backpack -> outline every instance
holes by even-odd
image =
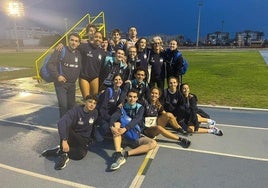
[[[139,139],[140,138],[141,130],[140,125],[136,124],[134,128],[128,130],[124,133],[124,137],[130,140],[134,140],[134,141]],[[132,120],[132,118],[128,116],[124,108],[121,108],[121,110],[122,114],[120,118],[121,126],[124,127]],[[137,103],[136,112],[137,114],[138,109],[143,105]]]
[[[182,71],[183,76],[187,71],[189,66],[188,61],[181,55],[183,54],[179,52],[176,54],[176,58],[177,58],[181,56],[182,56],[183,61],[182,64],[183,64]]]
[[[47,82],[48,83],[53,82],[54,80],[51,74],[48,69],[48,63],[51,57],[51,54],[47,55],[45,59],[41,68],[40,69],[40,74],[41,78]],[[65,55],[66,49],[64,46],[63,49],[61,51],[59,66],[59,73],[62,74],[62,67],[61,62],[63,59]]]
[[[188,63],[186,59],[184,58],[183,57],[183,62],[182,73],[183,75],[187,72],[189,64]]]
[[[113,94],[114,90],[110,87],[107,87],[109,94],[109,99],[110,101],[113,97],[113,96],[114,92]],[[98,95],[98,99],[99,101],[103,101],[104,100],[105,92],[103,92]],[[121,94],[121,90],[120,88],[120,92]],[[120,97],[120,94],[119,95]]]

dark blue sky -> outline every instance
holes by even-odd
[[[119,28],[123,31],[127,31],[128,27],[133,25],[137,27],[139,36],[143,36],[155,34],[181,34],[196,41],[198,13],[198,0],[134,0],[130,1],[126,0],[21,0],[25,5],[25,16],[24,20],[18,20],[18,24],[24,25],[26,19],[28,24],[39,24],[43,26],[48,26],[56,30],[64,30],[65,26],[64,22],[64,18],[68,18],[69,25],[73,24],[88,12],[93,16],[97,15],[100,11],[105,11],[106,25],[108,30],[115,28]],[[235,32],[247,30],[261,31],[265,34],[264,38],[268,38],[268,21],[267,16],[268,4],[268,0],[203,0],[203,5],[201,8],[200,37],[204,37],[208,33],[222,30],[230,33],[231,37],[234,37]],[[6,25],[11,24],[6,22],[7,18],[4,15],[1,4],[0,21]]]

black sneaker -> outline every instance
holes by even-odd
[[[122,152],[121,152],[123,157],[127,160],[128,156],[128,151],[127,151],[123,149]]]
[[[66,165],[69,160],[68,154],[66,153],[62,153],[61,155],[60,153],[58,160],[55,165],[55,169],[58,170],[60,170],[66,167]]]
[[[182,141],[181,139],[180,143],[183,148],[187,148],[191,145],[191,141],[188,140],[184,138],[182,138]]]
[[[185,131],[181,128],[179,128],[177,129],[178,133],[183,133]]]
[[[122,165],[126,162],[126,158],[123,156],[121,152],[116,152],[114,160],[114,164],[113,162],[110,168],[111,170],[115,170],[119,169],[121,165]]]
[[[47,157],[53,157],[58,156],[60,148],[59,144],[58,146],[55,147],[47,150],[44,150],[40,155],[40,156]]]

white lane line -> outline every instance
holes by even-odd
[[[224,124],[218,124],[215,126],[219,126],[217,125],[225,127],[240,128],[248,129],[263,130],[267,130],[268,132],[268,128],[260,127],[256,127],[246,126],[238,125]]]
[[[25,110],[23,113],[23,111],[19,113],[16,112],[15,114],[14,112],[0,115],[0,118],[9,117],[15,117],[21,115],[25,115],[26,114]],[[27,110],[36,109],[38,107],[47,107],[43,105],[42,106],[38,105],[32,105],[30,106],[29,107]]]
[[[52,177],[40,174],[25,170],[13,167],[6,165],[0,163],[0,168],[1,168],[18,173],[30,176],[41,179],[45,180],[62,184],[69,186],[71,186],[77,188],[92,188],[94,187],[90,186],[73,182],[67,180],[59,179]]]
[[[224,109],[231,110],[237,110],[252,111],[259,111],[268,112],[268,109],[266,108],[252,108],[242,107],[226,106],[210,105],[197,105],[201,107],[212,108]]]
[[[173,149],[180,150],[189,151],[193,152],[209,154],[223,156],[238,158],[245,159],[261,161],[265,161],[268,162],[268,159],[266,158],[261,158],[246,156],[240,155],[236,155],[225,153],[215,152],[203,150],[191,149],[187,148],[189,149],[180,148],[175,146],[170,146],[161,144],[157,144],[161,147]]]
[[[10,113],[6,114],[0,115],[0,118],[2,118],[6,116],[14,115],[14,113]]]
[[[1,121],[11,123],[22,125],[26,126],[37,127],[41,129],[56,130],[58,129],[56,128],[52,128],[41,125],[37,125],[25,123],[20,122],[12,121],[1,119],[0,120]],[[257,127],[243,126],[239,125],[223,124],[217,124],[217,126],[224,127],[241,128],[248,129],[263,130],[268,131],[268,128]],[[8,116],[13,113],[9,113],[9,114],[2,115],[2,117],[0,114],[0,118],[2,118],[6,116]]]
[[[37,104],[32,102],[18,101],[11,100],[7,99],[0,99],[0,101],[11,102],[14,104],[15,103],[29,104],[33,106],[33,107],[37,106],[48,107],[55,108],[59,108],[55,105],[57,104],[49,104],[51,105],[47,104]]]
[[[42,129],[47,130],[54,131],[58,131],[58,129],[56,128],[43,126],[41,125],[37,125],[25,123],[12,121],[0,119],[0,121],[4,122],[11,123],[24,126],[28,126],[30,127]]]

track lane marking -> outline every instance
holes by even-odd
[[[57,128],[42,126],[44,125],[38,125],[25,123],[12,121],[1,119],[0,118],[0,123],[1,121],[4,122],[11,123],[19,125],[31,127],[36,128],[47,130],[54,131],[58,131],[58,130]]]
[[[193,149],[187,148],[188,149],[181,148],[174,146],[170,146],[162,144],[157,144],[161,147],[172,149],[180,150],[189,151],[200,153],[210,154],[215,155],[231,157],[245,159],[253,160],[262,161],[268,162],[268,158],[262,158],[254,157],[239,155],[229,154],[227,153],[215,152],[204,150]]]
[[[171,146],[160,144],[158,142],[158,146],[155,149],[148,152],[136,175],[133,180],[130,186],[134,188],[138,187],[142,187],[141,186],[145,178],[146,173],[149,168],[151,163],[160,147],[168,148],[173,149],[179,150],[190,151],[200,153],[210,154],[222,156],[232,157],[244,159],[255,160],[268,162],[268,159],[264,158],[250,157],[251,156],[236,155],[225,153],[215,152],[203,150],[191,149],[188,148],[186,149],[175,146]],[[17,122],[5,120],[0,120],[1,121],[11,123],[19,124],[19,125],[35,127],[42,129],[46,129],[50,130],[57,131],[57,128],[51,128],[39,125],[35,125],[24,123]],[[217,125],[225,127],[240,128],[250,129],[263,130],[268,130],[268,128],[251,127],[235,125],[223,124],[217,124]],[[1,168],[1,163],[0,166]]]
[[[268,128],[260,127],[256,127],[248,126],[238,125],[224,124],[216,124],[216,126],[228,127],[237,128],[251,129],[262,130],[268,130]]]
[[[1,168],[18,173],[30,176],[41,179],[45,180],[62,184],[69,186],[71,186],[77,188],[94,188],[91,186],[85,185],[70,181],[56,178],[40,174],[25,170],[13,167],[0,163],[0,168]]]
[[[0,120],[1,121],[9,123],[12,123],[25,126],[36,127],[42,129],[56,130],[57,132],[57,128],[45,127],[47,126],[42,125],[38,125],[25,123],[13,121],[11,121],[3,119],[2,118],[9,115],[10,114],[8,114],[0,116],[1,119]],[[261,130],[268,131],[268,128],[258,127],[254,127],[238,125],[224,124],[217,124],[217,126],[224,127],[239,128],[246,129],[250,129]]]
[[[15,103],[19,103],[32,105],[33,107],[37,106],[48,107],[54,108],[58,108],[57,104],[49,104],[51,105],[47,104],[37,104],[32,102],[18,101],[11,100],[7,99],[0,99],[0,101],[10,102]]]

